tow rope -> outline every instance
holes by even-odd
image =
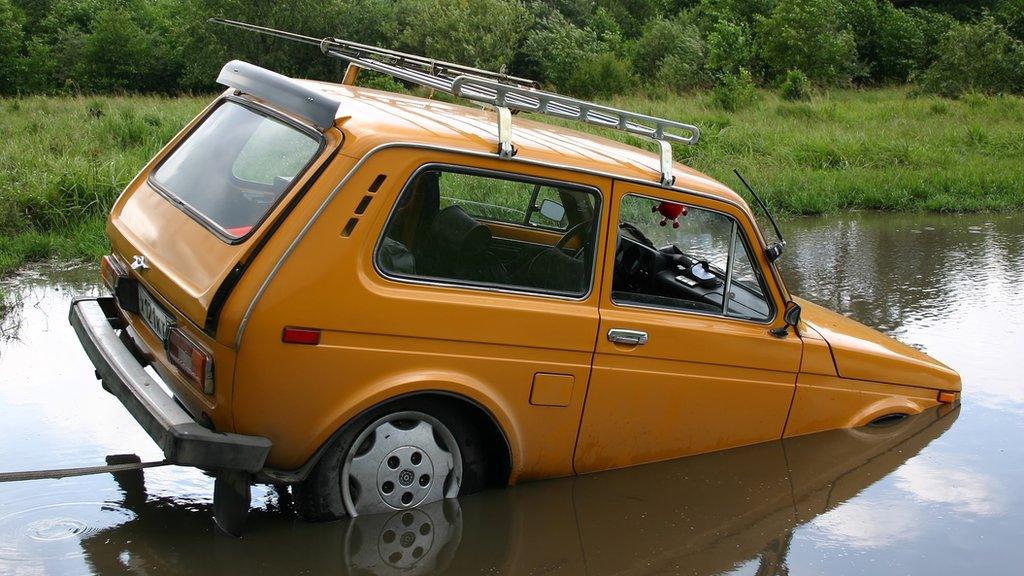
[[[114,473],[166,466],[172,464],[168,460],[141,462],[138,456],[131,454],[129,455],[112,455],[106,457],[107,465],[99,466],[11,472],[0,472],[0,483],[22,481],[46,479],[58,479],[63,478],[108,473]]]

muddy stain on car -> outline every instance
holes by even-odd
[[[1024,529],[1024,321],[1019,279],[1024,278],[1024,216],[959,216],[856,214],[788,221],[789,248],[780,263],[790,290],[940,357],[964,376],[963,407],[943,406],[903,420],[869,428],[832,431],[628,469],[518,485],[409,510],[318,524],[297,521],[288,494],[267,486],[255,487],[253,512],[244,538],[233,539],[217,534],[211,519],[212,479],[193,468],[168,467],[120,474],[0,484],[0,574],[143,572],[149,574],[209,573],[466,574],[835,574],[1014,573],[1024,561],[1019,539]],[[0,471],[95,465],[110,453],[136,453],[144,460],[159,460],[163,455],[115,398],[98,392],[89,363],[65,318],[71,297],[98,292],[95,267],[41,265],[2,281],[7,309],[0,334]]]

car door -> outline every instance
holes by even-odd
[[[782,326],[783,301],[760,248],[746,212],[732,203],[616,180],[610,204],[611,214],[599,307],[600,321],[590,382],[574,459],[577,473],[621,467],[781,438],[792,399],[801,355],[801,341],[791,330],[780,338],[769,331]],[[729,292],[725,307],[722,303],[723,294]]]

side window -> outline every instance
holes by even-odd
[[[624,197],[620,207],[618,240],[616,249],[612,296],[614,302],[726,315],[733,317],[762,321],[771,318],[771,308],[765,295],[763,278],[753,265],[741,229],[732,217],[710,210],[631,194]]]
[[[375,258],[378,268],[387,275],[445,282],[576,296],[582,296],[589,291],[595,258],[594,249],[597,230],[594,217],[598,210],[598,197],[593,190],[569,184],[543,183],[441,167],[422,170],[412,178],[398,198],[378,246]],[[524,237],[517,229],[539,227],[553,232]]]
[[[439,205],[442,209],[452,205],[458,205],[468,214],[476,219],[557,230],[566,230],[568,221],[563,210],[560,216],[557,208],[562,206],[563,201],[558,189],[548,185],[510,180],[494,179],[488,183],[491,189],[481,186],[480,177],[472,174],[447,172],[442,174],[442,191]]]

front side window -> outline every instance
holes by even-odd
[[[741,230],[734,218],[715,211],[631,194],[624,197],[620,206],[618,239],[615,258],[612,298],[615,303],[642,305],[714,314],[759,321],[767,320],[772,316],[760,271],[753,265]]]
[[[240,104],[228,101],[219,106],[168,157],[153,173],[152,180],[159,188],[231,238],[243,237],[265,217],[320,150],[320,141],[304,131],[271,116],[262,114]]]
[[[592,190],[572,185],[540,182],[439,167],[421,170],[410,180],[397,201],[378,247],[375,258],[379,269],[387,275],[573,296],[587,294],[591,283],[596,233],[597,196]]]

